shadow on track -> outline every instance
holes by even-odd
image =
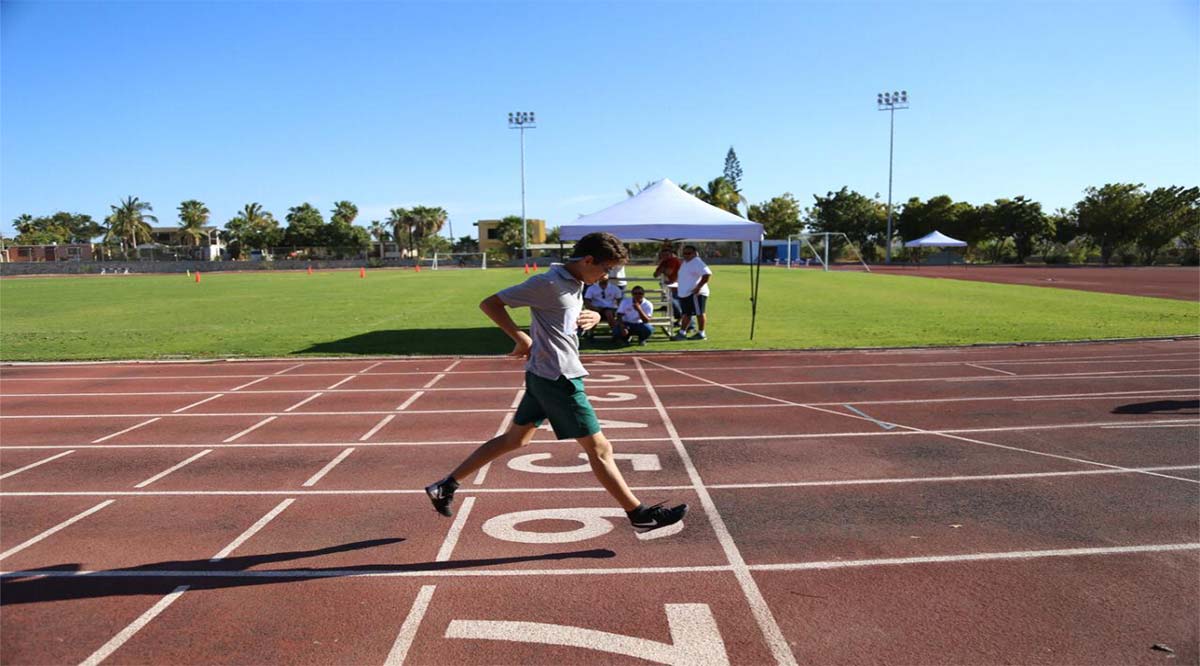
[[[617,555],[607,548],[496,558],[325,568],[302,568],[275,570],[255,570],[253,577],[243,575],[253,566],[403,542],[403,537],[355,542],[319,549],[231,557],[213,563],[206,559],[158,562],[131,567],[77,575],[70,575],[80,570],[80,564],[61,564],[30,571],[27,576],[10,574],[0,582],[0,606],[118,596],[156,595],[164,596],[180,585],[188,585],[190,590],[208,590],[303,581],[321,578],[333,578],[396,572],[432,572],[494,566],[514,563],[576,559],[609,559]]]
[[[1200,414],[1200,400],[1159,400],[1150,402],[1134,403],[1119,406],[1111,411],[1115,414],[1151,414],[1155,413]]]
[[[511,351],[513,343],[502,331],[495,327],[472,328],[381,330],[315,344],[292,353],[299,354],[333,355],[340,354],[383,355],[443,355],[469,353],[476,354],[502,354]]]

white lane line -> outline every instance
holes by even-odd
[[[134,488],[143,488],[191,463],[212,452],[213,449],[206,449],[173,466],[135,485]]]
[[[261,382],[271,378],[270,376],[266,377],[260,377],[254,380],[230,389],[230,391],[237,391],[241,389]]]
[[[396,414],[389,414],[381,419],[378,423],[358,439],[361,442],[366,441],[384,427],[388,423],[395,418]]]
[[[73,517],[48,529],[24,542],[9,549],[0,554],[0,561],[31,546],[62,530],[71,525],[112,504],[115,500],[109,499],[80,513]]]
[[[325,389],[330,390],[334,389],[343,384],[355,378],[358,375],[350,375],[335,383]]]
[[[268,423],[276,419],[278,417],[271,416],[230,437],[222,441],[225,443],[229,443],[234,441]]]
[[[954,434],[949,434],[950,430],[933,431],[897,423],[896,427],[915,433],[934,435],[1000,449],[1015,451],[1113,469],[1119,469],[1157,477],[1200,484],[1198,481],[1151,472],[1133,470],[1127,467],[1112,465],[1095,461],[1000,444],[969,438]],[[752,392],[715,382],[647,359],[646,362],[674,371],[702,382],[757,397],[777,401],[783,404],[801,407],[845,418],[872,420],[835,410],[786,400]]]
[[[294,411],[296,409],[324,394],[323,392],[318,392],[298,402],[289,407],[284,410],[285,413]]]
[[[965,363],[964,365],[979,369],[1000,373],[1006,375],[1012,376],[1016,376],[1018,374],[1011,372],[997,369],[974,363]]]
[[[175,410],[171,413],[179,414],[191,408],[224,396],[224,393],[220,393],[211,396]]]
[[[736,544],[699,474],[645,370],[640,357],[634,357],[635,365],[649,395],[655,405],[699,499],[737,580],[740,585],[752,612],[777,663],[787,665],[796,665],[796,660],[787,642]]]
[[[412,607],[403,623],[391,649],[385,661],[385,666],[401,666],[405,661],[409,650],[414,640],[420,624],[427,610],[436,587],[432,585],[424,585],[420,589]]]
[[[398,406],[396,407],[395,411],[404,411],[425,393],[424,391],[417,391],[411,396]]]
[[[183,585],[177,587],[115,636],[83,662],[81,666],[96,666],[118,649],[139,631],[179,598],[191,586]],[[208,560],[212,562],[220,561],[264,526],[294,500],[288,498],[216,555]]]
[[[357,372],[356,374],[364,374],[368,372],[372,369],[382,364],[384,361],[379,361]]]
[[[1200,543],[1178,543],[1117,547],[1103,547],[976,553],[953,555],[827,561],[750,565],[751,569],[757,571],[789,571],[834,569],[854,567],[866,567],[889,566],[912,564],[945,563],[1018,559],[1018,560],[1054,557],[1147,553],[1198,550]]]
[[[870,416],[849,404],[843,404],[842,406],[851,411],[875,423],[884,430],[893,430],[896,426],[896,425],[886,422],[881,421]]]
[[[497,437],[506,432],[510,426],[515,415],[511,410],[516,408],[523,398],[525,392],[523,388],[517,391],[509,411],[506,413],[493,437]],[[472,485],[481,485],[483,484],[490,469],[490,462],[480,468],[477,472],[472,481]]]
[[[441,372],[445,373],[449,373],[458,365],[462,362],[462,358],[453,362],[446,368]]]
[[[97,439],[92,442],[94,444],[100,443],[150,424],[159,420],[162,417],[156,417],[148,420],[125,429]]]
[[[1177,428],[1182,427],[1191,428],[1200,427],[1200,422],[1193,422],[1189,423],[1146,424],[1114,425],[1101,426],[1101,429],[1130,429],[1153,428]]]
[[[745,489],[848,486],[1012,480],[1039,478],[1127,474],[1149,471],[1178,471],[1200,469],[1200,465],[1181,465],[1139,467],[1124,469],[1090,469],[1065,471],[936,477],[878,478],[813,481],[707,484],[708,489]],[[415,495],[424,493],[423,489],[394,489],[379,489],[311,490],[307,491],[285,490],[145,491],[141,492],[109,491],[22,491],[0,492],[0,497],[42,497],[131,496],[143,497],[152,496],[217,496],[344,495]],[[480,488],[470,490],[474,494],[593,493],[608,492],[600,486],[575,486],[569,487],[513,488]],[[693,490],[693,485],[660,485],[656,486],[631,486],[634,492]]]
[[[305,487],[310,487],[314,485],[337,465],[352,453],[355,449],[352,447],[346,449],[323,468],[302,484]]]
[[[140,616],[82,662],[79,666],[96,666],[118,649],[139,631],[179,598],[183,593],[189,589],[190,585],[181,585],[165,596]]]
[[[421,388],[428,389],[433,387],[440,380],[445,377],[445,373],[439,373]]]
[[[296,369],[306,364],[301,363],[289,367],[274,373],[273,376],[276,376],[284,374],[292,370]]]
[[[427,577],[566,576],[646,575],[734,571],[732,565],[699,565],[695,566],[594,568],[458,570],[453,569],[416,571],[405,569],[394,570],[362,569],[208,571],[184,570],[38,570],[0,571],[0,578],[27,578],[33,576],[48,578],[193,578],[216,577],[234,579],[260,579],[283,578],[312,579],[348,577],[385,577],[394,578]],[[883,558],[867,560],[841,560],[747,565],[753,571],[831,569],[853,567],[874,567],[932,563],[986,561],[1051,557],[1094,556],[1193,551],[1200,550],[1200,543],[1173,543],[1127,546],[998,552],[901,558]]]
[[[232,542],[211,558],[210,557],[209,562],[217,562],[223,559],[233,552],[239,546],[268,524],[273,519],[294,502],[294,498],[289,498],[284,500],[261,518]]]
[[[468,497],[463,500],[461,507],[457,510],[455,518],[439,551],[436,556],[435,561],[440,562],[448,561],[450,558],[462,532],[474,503],[477,497]]]
[[[72,449],[38,461],[20,468],[5,473],[0,476],[0,480],[8,478],[50,462],[75,452],[76,450]]]

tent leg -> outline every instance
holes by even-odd
[[[759,250],[757,259],[756,274],[752,276],[752,293],[751,297],[752,305],[752,313],[750,335],[750,340],[754,340],[754,335],[756,319],[759,281],[761,277],[761,272],[763,248],[763,244],[761,240],[759,243]]]

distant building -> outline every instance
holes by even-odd
[[[51,244],[49,245],[9,245],[4,252],[4,260],[10,262],[80,261],[91,261],[94,257],[92,244]]]
[[[184,234],[181,227],[151,227],[151,240],[152,244],[176,248],[183,248],[186,253],[193,255],[187,258],[212,261],[220,259],[226,246],[216,226],[206,226],[201,228],[205,234],[198,239],[193,239],[190,235]]]
[[[479,252],[487,252],[493,249],[501,249],[505,246],[499,241],[497,233],[501,220],[493,219],[489,220],[480,220],[474,224],[478,229]],[[540,219],[526,218],[529,229],[529,244],[544,244],[546,239],[546,225],[545,220]]]

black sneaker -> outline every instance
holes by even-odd
[[[662,503],[648,507],[644,507],[639,511],[628,513],[632,527],[641,532],[645,532],[671,525],[680,521],[686,513],[688,508],[688,504],[683,504],[670,508],[664,508]]]
[[[452,486],[444,479],[426,487],[425,491],[437,512],[444,516],[449,517],[453,515],[451,507],[457,485]]]

